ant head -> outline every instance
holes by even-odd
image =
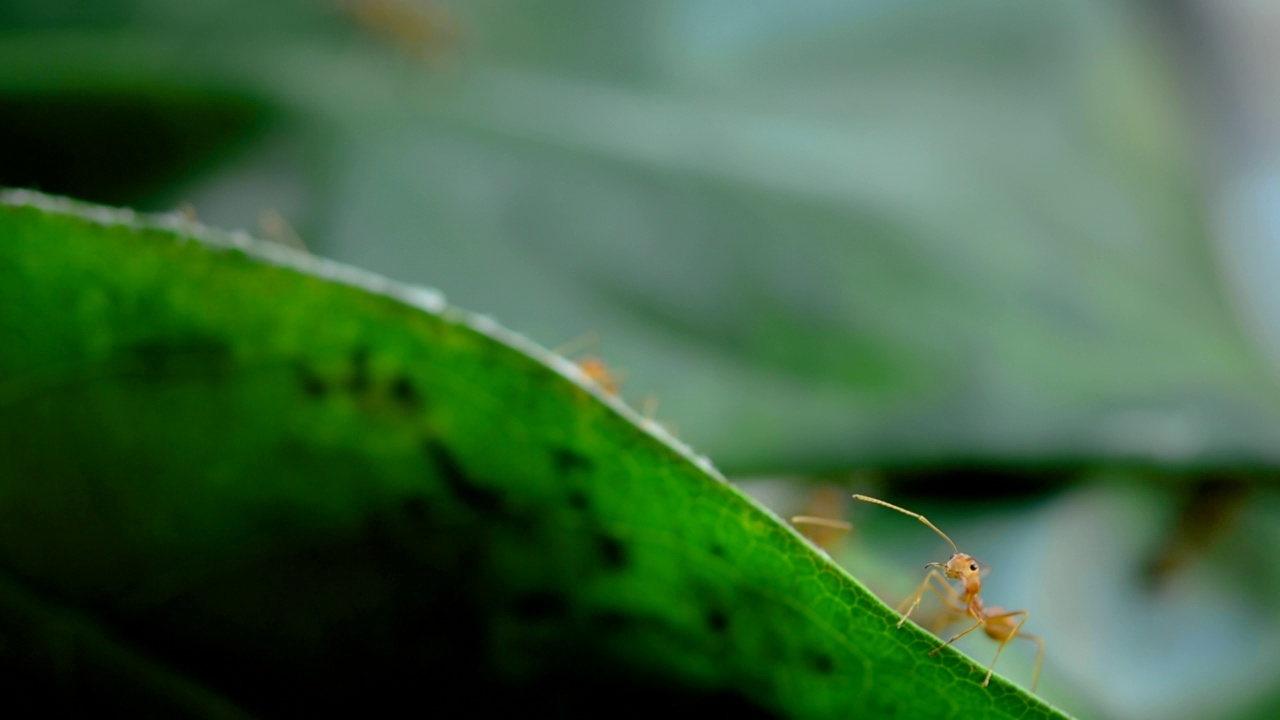
[[[979,563],[973,556],[963,553],[956,553],[945,563],[931,563],[930,566],[941,568],[948,578],[964,580],[966,586],[979,581],[981,567]]]

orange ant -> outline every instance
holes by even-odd
[[[982,683],[983,688],[988,685],[998,657],[1012,638],[1021,637],[1036,642],[1039,647],[1033,678],[1032,693],[1037,687],[1045,646],[1041,637],[1019,631],[1029,617],[1029,611],[1023,610],[1009,611],[997,606],[986,607],[980,596],[982,584],[980,563],[973,556],[960,552],[954,542],[924,516],[875,498],[854,494],[854,500],[880,505],[915,518],[940,535],[953,548],[953,555],[944,563],[933,562],[926,565],[929,571],[921,585],[899,608],[901,615],[896,627],[901,628],[920,602],[926,589],[933,591],[950,611],[959,616],[969,615],[976,623],[929,652],[930,657],[978,628],[982,628],[988,636],[1001,643]],[[798,516],[793,521],[828,525],[834,527],[846,524],[824,519]],[[963,592],[959,592],[948,583],[947,580],[962,580]],[[904,606],[908,607],[904,614],[900,609]]]
[[[404,55],[431,62],[442,61],[457,46],[462,35],[459,19],[443,5],[429,2],[410,2],[406,0],[344,0],[341,9],[363,30],[380,39],[391,43]]]
[[[603,360],[594,356],[580,358],[576,363],[586,376],[600,387],[606,394],[615,396],[620,393],[621,374],[611,370]]]
[[[931,570],[916,592],[909,599],[910,605],[897,624],[899,629],[919,603],[926,589],[932,590],[952,612],[962,615],[967,614],[975,620],[975,624],[952,637],[929,653],[930,657],[981,626],[988,636],[1001,643],[981,685],[987,687],[999,656],[1009,641],[1015,637],[1022,637],[1036,642],[1039,646],[1031,691],[1036,690],[1044,649],[1044,640],[1038,636],[1019,632],[1029,617],[1029,610],[1007,611],[997,606],[986,608],[980,596],[982,584],[979,562],[969,554],[961,553],[950,538],[923,516],[878,499],[855,494],[853,499],[880,505],[918,519],[945,539],[953,550],[953,554],[946,563],[933,562],[925,566]],[[963,584],[963,593],[959,593],[948,583],[947,579],[960,579]],[[936,579],[938,584],[930,584]]]
[[[620,398],[621,387],[626,372],[612,368],[602,359],[594,355],[588,355],[573,361],[587,378],[610,397]],[[599,339],[595,333],[588,333],[553,350],[564,357],[578,352],[583,346],[598,345]],[[655,423],[657,407],[657,398],[652,395],[646,395],[643,400],[642,412],[645,423]],[[674,428],[668,423],[656,423],[661,427],[669,433],[674,434]]]
[[[588,355],[574,361],[587,378],[594,383],[609,396],[619,396],[624,373],[611,369],[605,361],[595,355]],[[599,339],[595,333],[588,333],[554,350],[557,354],[565,356],[577,353],[586,346],[598,345]]]

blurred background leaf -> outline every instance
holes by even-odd
[[[734,477],[785,475],[803,483],[745,485],[783,508],[802,509],[814,477],[916,501],[979,543],[974,552],[994,563],[993,601],[1029,609],[1051,643],[1045,683],[1100,717],[1246,717],[1260,697],[1280,691],[1272,660],[1280,654],[1271,583],[1245,580],[1278,575],[1277,559],[1248,552],[1276,521],[1274,468],[1280,434],[1275,236],[1280,193],[1273,39],[1280,22],[1268,3],[963,0],[959,2],[666,0],[639,3],[509,0],[111,2],[0,3],[0,132],[24,139],[0,150],[0,182],[162,210],[185,204],[210,223],[254,229],[276,215],[314,251],[431,287],[552,347],[598,336],[593,350],[625,373],[624,395],[635,403],[656,396],[658,417]],[[871,518],[848,562],[876,555],[907,573],[937,552],[935,537]],[[1061,567],[1062,557],[1105,537],[1098,572]],[[1206,520],[1200,511],[1216,486],[1230,488]]]
[[[262,211],[279,212],[316,251],[407,280],[422,281],[555,345],[595,331],[603,351],[627,370],[629,394],[653,393],[680,433],[736,473],[839,470],[871,461],[917,461],[923,456],[1000,458],[1113,457],[1173,462],[1273,458],[1279,406],[1269,367],[1240,326],[1214,257],[1173,72],[1133,8],[1105,3],[833,3],[798,10],[775,4],[656,2],[621,9],[571,1],[550,12],[537,4],[491,0],[460,5],[364,0],[342,4],[300,2],[108,3],[88,17],[49,7],[23,18],[13,6],[5,52],[8,146],[4,182],[157,209],[187,203],[213,223],[254,228]],[[395,26],[421,24],[408,41]]]

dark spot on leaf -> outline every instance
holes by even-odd
[[[763,720],[767,718],[777,718],[781,716],[764,709],[760,705],[745,697],[737,691],[721,690],[710,697],[705,703],[702,709],[691,704],[685,708],[694,716],[715,715],[731,718],[735,720]]]
[[[402,503],[402,508],[406,517],[416,522],[420,522],[426,519],[429,513],[429,504],[425,497],[418,495],[412,495],[405,498]]]
[[[592,617],[592,622],[600,631],[608,633],[617,632],[632,624],[631,618],[624,613],[614,610],[606,610],[594,614]]]
[[[588,505],[588,499],[586,495],[583,491],[574,489],[568,493],[568,505],[575,510],[582,511],[587,509]]]
[[[493,513],[502,510],[502,500],[498,493],[478,484],[461,468],[456,459],[442,443],[430,438],[424,442],[424,448],[429,459],[435,466],[442,480],[450,492],[463,503],[480,512]]]
[[[328,388],[322,379],[306,365],[300,364],[297,369],[297,375],[300,388],[304,394],[313,399],[321,399],[327,394]]]
[[[380,513],[371,513],[363,520],[362,544],[369,552],[374,553],[381,557],[393,556],[397,549],[397,528],[386,516]]]
[[[351,369],[347,382],[347,389],[354,393],[362,393],[368,390],[371,383],[368,351],[364,348],[358,348],[352,352],[350,360]]]
[[[600,534],[597,539],[597,544],[602,560],[607,568],[613,570],[622,570],[629,564],[629,559],[626,546],[618,539],[608,534]]]
[[[147,339],[136,343],[122,351],[122,360],[137,373],[140,379],[151,381],[162,381],[178,379],[194,379],[217,380],[225,378],[231,371],[233,364],[232,352],[228,344],[220,338],[202,335],[193,335],[184,337]]]
[[[534,622],[554,620],[564,617],[568,611],[568,603],[565,597],[561,594],[549,591],[542,591],[527,594],[518,599],[514,607],[515,613],[524,620]]]
[[[715,556],[721,558],[726,557],[726,550],[722,545],[718,544],[713,544],[710,548],[711,553]]]
[[[724,633],[728,627],[728,618],[722,610],[717,609],[713,609],[706,615],[706,622],[709,629],[713,632],[719,634]]]
[[[554,465],[557,472],[563,475],[573,474],[579,472],[588,473],[592,471],[594,464],[589,458],[573,450],[563,447],[554,449],[552,456]]]
[[[810,653],[808,657],[809,662],[813,669],[820,674],[825,675],[830,675],[834,670],[834,663],[831,657],[824,653],[815,651]]]
[[[392,383],[391,390],[393,396],[397,403],[408,410],[418,410],[421,404],[421,399],[416,388],[408,377],[401,375],[395,378]]]

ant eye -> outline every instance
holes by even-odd
[[[979,567],[975,564],[971,564],[969,569],[972,571],[977,571]]]

